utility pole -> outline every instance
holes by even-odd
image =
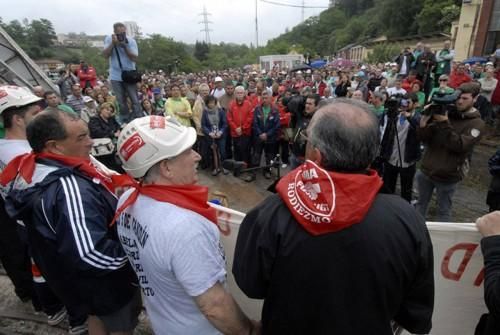
[[[214,22],[210,21],[209,21],[208,17],[213,14],[207,12],[205,5],[203,8],[203,12],[199,14],[199,15],[203,17],[203,21],[199,22],[199,24],[203,24],[204,25],[204,29],[200,30],[201,32],[205,32],[205,42],[208,44],[210,44],[210,31],[214,31],[209,28],[209,24],[211,24]]]
[[[258,25],[258,0],[255,0],[255,20],[256,38],[256,48],[260,47],[259,46],[259,42]]]
[[[301,22],[304,22],[305,16],[305,0],[302,0],[302,6],[301,10],[302,18]]]

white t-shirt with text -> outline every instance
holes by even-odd
[[[226,281],[225,258],[224,250],[220,242],[220,235],[216,225],[197,213],[165,202],[160,202],[146,196],[139,195],[138,200],[122,213],[118,221],[118,234],[121,242],[137,275],[144,295],[147,312],[155,334],[181,335],[198,334],[219,334],[218,330],[206,319],[197,306],[194,297],[201,295],[218,282],[224,285]],[[127,191],[120,199],[118,207],[127,199],[131,191]]]

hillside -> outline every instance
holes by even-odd
[[[339,0],[337,6],[325,10],[318,16],[312,17],[276,38],[269,41],[266,48],[272,49],[287,45],[296,47],[312,54],[329,55],[348,44],[358,42],[385,34],[389,37],[404,36],[434,32],[449,32],[452,22],[459,17],[462,0],[414,0],[410,1],[394,0]]]

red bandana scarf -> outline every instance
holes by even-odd
[[[382,184],[381,179],[374,170],[369,170],[367,174],[356,174],[338,173],[324,170],[310,160],[305,163],[282,178],[276,187],[277,192],[300,225],[312,235],[318,235],[338,231],[357,223],[361,222],[370,208]]]
[[[170,203],[185,209],[193,211],[203,216],[213,223],[217,225],[217,219],[216,210],[207,204],[208,196],[208,188],[203,186],[195,185],[146,185],[134,184],[135,189],[117,211],[111,226],[113,224],[124,210],[135,202],[140,194],[161,202],[165,202]]]
[[[114,193],[116,187],[129,186],[135,182],[126,175],[109,175],[100,171],[91,163],[90,159],[47,153],[42,153],[36,154],[32,152],[17,156],[8,164],[0,176],[0,183],[5,186],[19,175],[29,184],[32,182],[32,178],[35,170],[36,162],[36,158],[53,160],[68,167],[75,168],[88,177],[97,180],[105,186],[110,191]]]

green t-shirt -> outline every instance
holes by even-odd
[[[266,122],[269,114],[271,110],[271,107],[269,106],[263,106],[262,108],[264,116],[264,121],[263,119],[264,124],[264,126]]]
[[[383,104],[378,107],[374,106],[375,105],[370,105],[372,110],[376,116],[380,118],[383,113],[385,109]]]
[[[4,126],[2,122],[0,122],[0,138],[4,138],[5,136],[5,131]]]
[[[421,113],[425,104],[425,93],[420,91],[416,93],[418,98],[419,107],[415,109],[415,111]]]

